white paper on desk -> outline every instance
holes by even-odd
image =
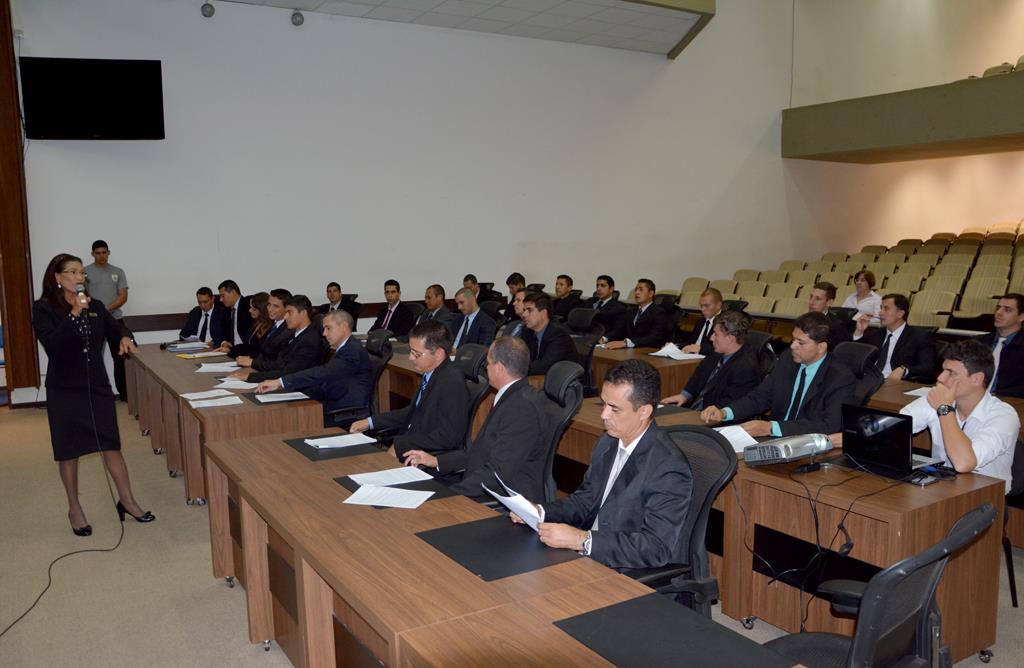
[[[234,405],[243,403],[241,397],[235,396],[225,397],[194,401],[190,401],[190,406],[193,408],[199,408],[216,407]]]
[[[903,394],[918,397],[922,397],[926,396],[932,388],[930,387],[922,387],[914,390],[908,391]]]
[[[220,363],[203,363],[197,369],[197,373],[228,373],[239,370],[240,366],[235,362],[224,362]]]
[[[223,378],[219,384],[214,388],[223,389],[249,390],[257,388],[259,383],[252,383],[235,379]]]
[[[231,392],[224,389],[215,389],[211,390],[182,394],[181,397],[187,400],[197,400],[228,396],[232,396]]]
[[[727,426],[713,428],[728,439],[736,453],[742,453],[745,447],[752,445],[756,445],[757,441],[746,431],[741,427],[737,425],[731,425]]]
[[[667,357],[676,360],[700,360],[705,356],[697,353],[685,353],[673,343],[669,342],[659,350],[648,354],[652,356]]]
[[[287,392],[285,393],[259,394],[255,395],[256,400],[262,403],[269,403],[291,401],[300,400],[309,398],[308,395],[301,392]]]
[[[435,493],[431,491],[407,490],[408,489],[371,485],[362,485],[348,498],[343,503],[350,504],[413,509],[417,508]]]
[[[167,345],[167,350],[171,352],[196,351],[207,349],[207,344],[198,341],[192,342],[183,342],[171,343]]]
[[[342,448],[365,444],[371,444],[376,443],[376,440],[361,433],[348,434],[311,439],[305,439],[304,443],[318,449],[335,448]]]
[[[402,466],[400,467],[368,473],[349,475],[350,479],[360,485],[381,486],[390,486],[433,479],[429,474],[414,466]]]
[[[203,352],[189,353],[181,354],[177,356],[183,359],[195,359],[213,357],[220,357],[226,355],[222,352],[208,351]]]
[[[481,483],[481,487],[519,517],[536,532],[538,531],[538,526],[540,522],[540,517],[536,505],[526,499],[520,494],[510,489],[501,479],[495,472],[495,477],[509,496],[500,495],[488,488],[485,484]]]

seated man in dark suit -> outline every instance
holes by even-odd
[[[420,450],[410,450],[405,453],[405,464],[415,466],[422,466],[447,476],[461,473],[461,479],[452,485],[452,489],[467,496],[487,497],[481,483],[498,490],[495,473],[508,485],[528,498],[543,498],[546,476],[547,439],[551,416],[548,410],[549,401],[543,393],[531,387],[526,378],[529,362],[529,353],[524,341],[514,337],[498,337],[490,347],[487,358],[487,375],[489,383],[496,392],[491,410],[469,448],[458,448],[435,456]]]
[[[822,281],[815,284],[809,295],[808,308],[810,312],[818,312],[824,314],[829,321],[830,333],[828,344],[828,349],[833,352],[840,343],[852,340],[852,322],[844,320],[832,314],[829,310],[833,307],[837,292],[836,287],[831,283]]]
[[[462,288],[455,294],[455,300],[460,312],[453,321],[453,331],[454,335],[453,348],[456,349],[465,344],[471,343],[489,346],[495,338],[496,326],[493,319],[479,308],[476,298],[471,288]]]
[[[510,306],[512,310],[511,315],[506,321],[501,330],[500,334],[503,336],[510,336],[521,337],[527,328],[522,318],[523,301],[528,293],[525,288],[519,288],[512,299]],[[506,307],[507,312],[510,307]]]
[[[349,311],[351,315],[352,310],[351,306],[353,302],[351,297],[343,294],[339,283],[333,281],[327,284],[326,291],[328,302],[318,307],[318,312],[321,316],[333,311],[341,309]]]
[[[526,288],[526,280],[522,273],[517,272],[513,272],[506,278],[506,284],[509,296],[508,301],[503,311],[503,315],[506,322],[518,317],[514,312],[513,303],[515,296],[519,290]]]
[[[196,293],[197,306],[190,310],[185,325],[178,334],[181,340],[193,340],[207,343],[214,347],[219,346],[224,337],[222,332],[223,320],[223,308],[218,301],[214,299],[212,290],[205,286],[198,289]]]
[[[316,366],[322,361],[324,349],[319,331],[312,323],[313,306],[305,295],[294,295],[285,302],[285,320],[293,335],[281,349],[273,360],[266,359],[262,357],[252,360],[252,368],[244,368],[231,374],[230,377],[255,382],[281,377]],[[238,357],[239,364],[248,358]]]
[[[486,288],[480,285],[475,274],[465,274],[463,281],[463,287],[471,290],[478,303],[486,301],[500,301],[500,294],[492,290]]]
[[[695,410],[701,410],[707,406],[727,406],[746,395],[758,386],[762,380],[756,353],[745,344],[750,325],[750,318],[741,312],[727,311],[717,317],[710,336],[715,352],[703,359],[682,392],[662,399],[660,403],[668,405],[686,405]]]
[[[555,298],[552,305],[552,316],[562,321],[566,321],[570,312],[574,309],[584,307],[583,301],[573,293],[573,279],[566,274],[562,274],[557,277],[555,285]]]
[[[604,405],[601,416],[607,433],[595,443],[590,465],[579,488],[571,495],[550,503],[538,504],[540,514],[539,537],[547,546],[579,551],[612,568],[624,569],[657,567],[673,563],[687,563],[688,549],[683,530],[689,510],[693,484],[690,466],[683,455],[653,421],[653,415],[660,393],[660,376],[652,366],[640,360],[627,360],[608,371],[600,394]],[[511,514],[512,522],[522,522],[515,514]]]
[[[614,332],[622,326],[622,321],[626,316],[626,306],[617,299],[614,294],[615,284],[614,279],[607,275],[601,275],[596,278],[594,296],[583,302],[583,306],[596,310],[594,320],[604,326],[606,332]]]
[[[401,459],[409,450],[418,450],[435,455],[462,447],[469,418],[469,393],[463,372],[449,360],[452,341],[450,330],[441,322],[434,320],[415,325],[409,333],[410,360],[416,371],[422,375],[419,390],[408,407],[379,414],[352,424],[349,432],[361,432],[370,429],[399,429],[399,434],[394,438],[393,452]]]
[[[653,302],[656,291],[655,284],[650,279],[640,278],[634,290],[635,306],[630,308],[625,318],[620,319],[618,329],[606,333],[604,339],[608,349],[643,347],[662,347],[670,337],[671,320],[668,314],[659,306]]]
[[[426,288],[424,299],[425,309],[416,320],[416,324],[420,324],[428,321],[436,321],[446,325],[451,332],[453,328],[454,314],[451,313],[445,305],[445,292],[443,287],[438,284],[434,284]]]
[[[723,409],[712,404],[704,409],[700,417],[706,422],[737,421],[753,437],[798,435],[812,433],[832,434],[842,430],[842,404],[852,402],[855,378],[845,366],[828,355],[827,345],[829,330],[827,318],[821,313],[806,313],[795,320],[790,355],[782,355],[771,373],[752,391]],[[767,411],[771,412],[771,422],[758,418]]]
[[[285,303],[293,296],[289,290],[282,288],[272,289],[267,300],[267,314],[274,323],[260,343],[258,353],[255,357],[245,344],[233,347],[228,353],[230,357],[235,358],[241,366],[252,367],[258,359],[259,367],[272,364],[281,350],[291,339],[293,335],[293,330],[289,329],[285,321]]]
[[[522,315],[526,328],[522,336],[530,351],[531,362],[529,368],[529,375],[544,375],[554,363],[564,360],[578,362],[577,349],[569,331],[564,324],[551,321],[550,316],[551,301],[544,293],[527,292],[523,300]]]
[[[220,344],[219,349],[227,351],[234,345],[240,344],[246,339],[252,324],[252,319],[249,313],[249,299],[242,296],[239,286],[235,281],[228,279],[220,283],[218,290],[223,308],[222,315],[221,331],[224,337]]]
[[[384,292],[387,307],[379,313],[375,321],[369,330],[370,332],[382,329],[390,330],[396,337],[406,336],[413,325],[415,319],[411,310],[401,300],[401,290],[399,282],[394,279],[388,279],[384,285]]]
[[[857,319],[852,340],[871,344],[881,350],[877,364],[887,382],[905,380],[923,383],[932,383],[936,380],[937,359],[936,348],[931,336],[925,329],[909,325],[906,321],[910,307],[909,301],[903,294],[891,293],[883,296],[879,316],[881,327],[868,331],[868,318]]]
[[[262,393],[282,389],[286,391],[301,391],[324,404],[324,425],[347,427],[347,423],[336,423],[327,416],[329,411],[353,407],[369,407],[373,385],[372,366],[368,355],[360,342],[352,336],[353,321],[351,316],[346,310],[338,309],[323,316],[323,335],[329,346],[335,351],[328,363],[261,382],[256,391]]]
[[[715,320],[722,311],[723,299],[721,292],[714,288],[707,288],[702,293],[699,300],[699,307],[703,318],[694,329],[690,337],[684,339],[682,349],[683,353],[697,353],[707,356],[714,352],[710,337]]]
[[[999,299],[994,316],[995,331],[981,336],[976,339],[992,350],[995,364],[995,374],[988,388],[991,393],[1002,396],[1024,397],[1024,336],[1019,335],[1024,321],[1024,295],[1017,293],[1009,293]]]

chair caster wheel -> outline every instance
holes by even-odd
[[[179,473],[175,470],[170,470],[169,469],[168,474],[170,478],[176,478],[178,474]]]
[[[151,430],[147,429],[141,431],[142,436],[147,437],[151,435]]]
[[[267,640],[263,641],[263,647],[265,652],[269,652],[271,648],[271,642],[270,640]]]
[[[196,497],[193,501],[194,504],[198,506],[205,506],[207,502],[205,498],[201,497]]]
[[[160,455],[164,453],[166,451],[162,448],[153,448],[153,454],[156,455]]]
[[[235,577],[233,576],[229,576],[225,577],[226,584],[227,584],[229,588],[234,588],[235,586]]]
[[[742,626],[746,629],[749,630],[754,628],[754,624],[757,618],[756,616],[750,616],[741,619],[740,621]]]
[[[986,663],[986,664],[990,662],[993,656],[993,651],[986,649],[980,651],[978,655],[979,659],[982,663]]]

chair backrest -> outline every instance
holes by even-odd
[[[358,323],[363,305],[363,304],[355,300],[356,295],[350,295],[351,299],[345,306],[345,310],[349,312],[355,323]]]
[[[544,290],[545,284],[541,283],[533,283],[526,285],[526,290],[533,292],[543,292]]]
[[[827,252],[822,255],[821,260],[836,263],[846,262],[848,258],[848,254],[844,252]]]
[[[746,311],[752,314],[770,314],[774,308],[775,298],[756,296],[750,296],[744,295],[744,299],[747,303]]]
[[[831,283],[837,287],[847,286],[852,280],[852,275],[846,272],[834,271],[832,272],[827,272],[820,275],[818,280]]]
[[[910,293],[917,292],[920,288],[923,278],[917,274],[897,274],[886,279],[885,292],[893,292]]]
[[[680,290],[680,293],[693,292],[703,292],[708,287],[709,279],[701,277],[687,277],[684,281]]]
[[[420,316],[425,309],[425,305],[421,303],[417,302],[405,302],[406,306],[409,308],[412,313],[414,320]]]
[[[792,259],[790,260],[786,260],[780,263],[779,270],[786,271],[797,271],[805,269],[806,263],[802,260]]]
[[[561,438],[568,425],[579,410],[585,393],[581,381],[584,374],[584,368],[577,363],[563,360],[552,364],[545,376],[544,391],[551,403],[549,417],[548,448],[546,455],[545,501],[555,501],[557,489],[553,474],[554,458]]]
[[[879,257],[878,262],[890,262],[898,265],[905,263],[908,259],[908,254],[900,251],[901,250],[890,250]]]
[[[953,553],[975,541],[995,520],[996,512],[992,504],[986,503],[970,511],[958,520],[943,539],[921,552],[906,558],[878,573],[868,582],[861,600],[855,631],[845,665],[854,666],[876,666],[911,665],[900,661],[906,657],[917,657],[925,661],[920,665],[932,665],[932,643],[940,641],[931,636],[939,622],[939,613],[935,599],[936,590],[948,560]]]
[[[594,310],[586,308],[580,308],[570,311],[567,324],[573,335],[573,339],[583,372],[583,383],[585,388],[593,390],[594,386],[592,367],[593,354],[597,343],[604,335],[605,327],[599,322],[594,321]]]
[[[757,281],[760,274],[760,270],[748,269],[737,269],[733,275],[733,280],[737,282],[750,281]]]
[[[730,295],[735,294],[736,281],[722,279],[717,280],[710,281],[709,287],[717,289],[724,295]]]
[[[480,309],[494,320],[497,322],[501,316],[500,315],[501,303],[496,301],[488,300],[479,303]]]
[[[760,297],[764,296],[767,285],[766,283],[754,280],[749,281],[742,281],[738,283],[735,290],[735,294],[740,295],[745,297],[749,296]]]
[[[893,260],[880,260],[875,262],[866,264],[864,268],[865,268],[875,274],[877,280],[880,275],[886,275],[886,276],[894,274],[899,263]],[[858,272],[852,272],[851,276],[854,275]]]
[[[806,270],[804,271],[791,271],[786,281],[787,283],[804,284],[814,284],[817,280],[818,272],[814,271]]]
[[[1010,273],[1010,264],[998,263],[981,264],[979,261],[979,264],[975,265],[971,272],[971,278],[1006,278]]]
[[[944,291],[930,288],[930,284],[933,279],[929,279],[925,289],[915,294],[911,305],[911,309],[908,320],[909,324],[916,326],[929,326],[944,327],[948,324],[949,316],[953,311],[957,293],[959,289],[952,291]]]
[[[679,297],[677,295],[670,293],[657,293],[652,302],[670,314],[674,312],[675,308],[675,304]]]
[[[678,305],[682,308],[695,309],[699,308],[699,300],[702,292],[693,292],[685,292],[680,294],[678,301]]]
[[[887,252],[887,248],[883,246],[865,246],[862,252],[853,254],[848,258],[848,261],[853,262],[861,262],[865,264],[871,263],[876,261],[878,256]]]
[[[805,270],[814,271],[820,274],[833,271],[834,263],[829,261],[821,260],[806,263]]]
[[[487,347],[479,344],[464,344],[458,348],[454,362],[464,375],[470,399],[468,417],[462,437],[462,440],[468,447],[472,422],[478,408],[489,388],[486,372]]]
[[[568,316],[566,324],[572,333],[577,334],[586,334],[590,332],[596,311],[590,308],[577,308],[571,310]]]
[[[757,360],[760,374],[762,378],[766,377],[773,369],[777,361],[777,357],[773,349],[770,344],[772,337],[771,333],[757,330],[748,330],[744,345],[749,347],[754,353]]]
[[[372,383],[371,406],[373,414],[378,412],[377,390],[380,377],[393,355],[392,345],[390,339],[394,335],[391,331],[382,329],[371,332],[367,335],[364,347],[370,359],[372,371]]]
[[[807,299],[803,299],[795,298],[782,298],[776,300],[773,312],[780,315],[799,316],[807,312],[808,303]]]
[[[748,302],[742,299],[724,299],[722,305],[723,310],[743,311],[749,306]]]
[[[795,284],[785,283],[773,283],[768,286],[766,296],[773,299],[790,298],[796,297],[799,286]]]
[[[853,401],[858,405],[865,405],[875,391],[880,388],[884,381],[884,377],[876,365],[880,353],[878,348],[870,344],[848,341],[838,344],[833,354],[836,359],[843,364],[853,373],[857,380],[855,385]]]
[[[865,268],[865,263],[860,261],[845,261],[836,263],[834,271],[847,273],[852,276],[861,270]]]
[[[699,580],[711,577],[706,545],[706,529],[712,505],[723,487],[735,473],[737,465],[736,455],[732,446],[724,436],[710,428],[692,425],[679,425],[662,429],[688,461],[691,471],[693,484],[689,512],[685,521],[682,534],[687,540],[688,563],[692,571],[691,579]],[[711,601],[696,604],[694,610],[711,619]]]
[[[963,294],[966,296],[991,297],[997,297],[1001,296],[1005,293],[1008,282],[1007,278],[984,277],[974,278],[972,277],[967,284]]]
[[[788,270],[767,270],[760,272],[759,280],[769,284],[786,282],[788,275]]]

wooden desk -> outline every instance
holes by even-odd
[[[460,495],[428,502],[415,511],[383,510],[342,504],[350,493],[330,478],[393,466],[396,460],[382,453],[313,463],[284,444],[281,439],[311,434],[291,434],[208,444],[207,474],[211,481],[211,536],[214,547],[215,575],[224,576],[225,564],[234,569],[241,561],[249,611],[250,639],[254,642],[276,639],[296,665],[330,665],[380,661],[390,666],[399,664],[399,637],[407,631],[573,586],[621,576],[591,559],[580,559],[487,583],[457,565],[416,536],[416,532],[494,516],[495,512]],[[239,560],[226,559],[225,543],[235,532],[230,511],[225,512],[232,486],[237,493]]]
[[[595,348],[592,363],[593,376],[595,385],[599,388],[607,372],[615,365],[629,359],[640,359],[654,366],[658,371],[661,378],[662,395],[667,396],[681,392],[699,364],[701,360],[673,360],[669,358],[652,356],[648,354],[657,350],[656,348],[641,348],[610,350],[602,348]]]
[[[186,503],[205,503],[202,449],[206,442],[259,434],[271,434],[286,431],[311,431],[323,428],[322,404],[312,400],[261,405],[243,398],[243,404],[194,410],[181,394],[212,389],[219,374],[196,373],[197,360],[184,360],[169,352],[160,350],[157,344],[139,346],[139,352],[130,359],[125,372],[133,377],[131,385],[135,405],[139,408],[140,430],[150,436],[154,454],[166,452],[168,470],[171,477],[184,473]],[[227,358],[218,357],[204,360],[223,361]]]

